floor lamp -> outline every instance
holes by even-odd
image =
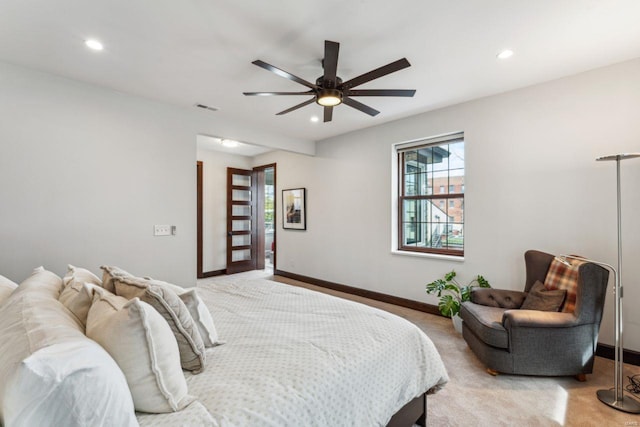
[[[623,294],[621,281],[622,269],[622,252],[621,211],[621,196],[620,163],[622,160],[640,157],[640,153],[625,153],[601,157],[597,158],[596,161],[616,161],[617,181],[617,223],[618,245],[618,260],[617,271],[611,266],[607,266],[614,271],[615,287],[615,371],[614,388],[606,390],[598,390],[597,395],[600,401],[618,410],[630,413],[640,413],[640,402],[629,396],[625,398],[624,394],[623,379],[623,331],[622,300]]]

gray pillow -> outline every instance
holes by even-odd
[[[557,312],[562,305],[566,297],[566,290],[548,290],[541,281],[537,281],[531,288],[520,309],[544,311]]]
[[[196,374],[204,369],[206,360],[204,344],[197,327],[185,304],[174,291],[158,282],[135,277],[122,277],[114,276],[113,281],[116,294],[130,300],[137,297],[152,306],[167,321],[177,341],[182,368]]]

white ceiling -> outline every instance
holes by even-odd
[[[240,119],[250,127],[305,140],[317,140],[461,102],[640,57],[640,0],[325,0],[118,0],[98,1],[76,0],[1,0],[0,5],[0,60],[18,64],[194,110],[194,114],[204,114],[192,105],[199,103],[220,108],[218,112],[206,112],[222,119]],[[304,100],[300,97],[244,97],[242,91],[302,91],[306,88],[251,64],[257,58],[311,81],[322,74],[321,62],[325,38],[341,43],[337,74],[345,80],[406,56],[413,66],[364,85],[358,88],[418,89],[415,98],[358,98],[382,113],[373,118],[345,105],[336,107],[331,123],[310,123],[311,115],[322,116],[322,107],[313,104],[281,117],[274,114]],[[91,37],[101,40],[106,48],[101,52],[89,51],[82,42]],[[502,62],[495,57],[504,47],[516,51],[513,57]]]

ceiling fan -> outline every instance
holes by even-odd
[[[368,72],[344,82],[337,75],[337,67],[339,48],[339,43],[326,40],[323,64],[324,74],[315,80],[315,84],[305,80],[292,74],[260,60],[253,61],[252,63],[271,72],[305,86],[311,90],[303,92],[243,92],[244,95],[251,96],[304,95],[312,96],[312,98],[276,114],[283,115],[315,102],[324,107],[324,122],[332,121],[333,107],[343,103],[371,116],[376,116],[380,112],[352,98],[362,96],[380,96],[413,97],[416,91],[403,89],[352,89],[373,80],[408,67],[411,65],[406,58],[398,60]]]

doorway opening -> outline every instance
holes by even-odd
[[[264,207],[264,222],[265,226],[264,230],[265,250],[265,270],[269,270],[272,275],[275,269],[275,212],[275,165],[267,167],[264,171],[265,176],[264,191],[265,200]]]
[[[276,163],[248,169],[227,168],[221,164],[205,171],[204,162],[198,160],[197,165],[197,277],[202,278],[251,270],[262,270],[271,275],[276,267],[276,233],[275,229],[276,205]],[[218,267],[216,269],[207,268],[206,265]],[[223,179],[222,173],[226,175],[226,183]],[[212,210],[211,206],[223,208]],[[226,199],[226,209],[223,207]]]
[[[256,239],[256,269],[261,270],[265,270],[271,273],[275,270],[276,258],[275,222],[276,204],[276,196],[275,192],[276,184],[276,164],[270,164],[268,165],[260,166],[253,169],[257,186],[256,187],[256,201],[255,205],[256,219],[255,223]]]

